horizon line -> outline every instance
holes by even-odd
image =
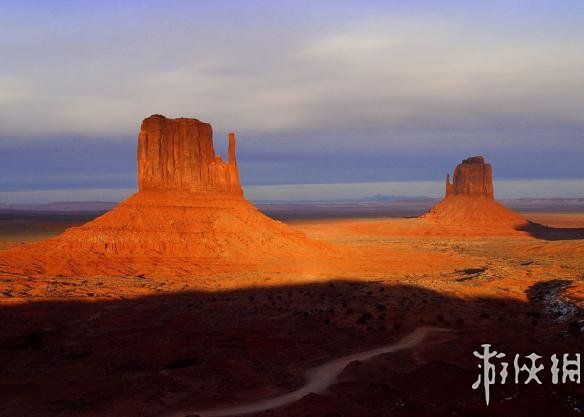
[[[441,198],[444,193],[444,181],[395,181],[315,183],[254,185],[244,186],[245,197],[252,201],[327,201],[370,198],[377,196]],[[112,188],[62,188],[31,190],[22,190],[0,191],[0,204],[43,204],[59,202],[82,202],[86,201],[117,202],[138,191],[137,187],[114,187]],[[508,180],[494,180],[496,198],[501,199],[532,198],[584,198],[584,179],[538,179]]]

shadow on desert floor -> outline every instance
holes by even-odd
[[[584,239],[584,228],[568,228],[554,227],[532,222],[530,222],[525,225],[518,227],[517,230],[526,232],[531,236],[538,239],[551,241],[574,240]]]
[[[582,346],[582,330],[574,324],[583,317],[578,309],[566,318],[558,316],[546,305],[566,284],[554,282],[536,284],[528,290],[528,303],[508,298],[458,298],[416,286],[356,281],[333,281],[325,283],[214,292],[180,292],[130,299],[80,301],[62,299],[6,305],[0,308],[0,395],[2,416],[92,416],[115,415],[158,416],[170,412],[230,405],[289,392],[303,385],[303,371],[337,357],[392,343],[421,325],[453,328],[455,339],[441,344],[424,344],[414,349],[350,364],[327,392],[308,395],[294,404],[264,412],[261,416],[381,416],[390,413],[401,416],[456,415],[569,415],[584,404],[582,386],[572,385],[519,385],[512,383],[493,387],[492,404],[486,409],[482,391],[470,389],[477,376],[477,362],[472,352],[487,342],[511,355],[535,352],[545,357],[551,353],[572,353]]]

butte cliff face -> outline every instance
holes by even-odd
[[[452,184],[448,175],[446,181],[446,189],[445,198],[454,195],[461,195],[471,197],[482,197],[494,199],[493,183],[492,168],[490,164],[486,163],[482,156],[476,156],[465,159],[455,167]]]
[[[159,191],[208,192],[242,194],[235,152],[236,139],[234,133],[230,133],[229,142],[228,161],[224,162],[214,151],[211,125],[198,120],[185,118],[169,119],[160,115],[153,115],[143,120],[138,137],[138,149],[137,154],[139,191],[146,191],[150,190]]]
[[[27,245],[19,249],[0,253],[0,269],[22,274],[53,276],[115,276],[145,273],[162,274],[168,276],[249,270],[268,263],[281,267],[286,263],[303,264],[298,260],[318,257],[324,245],[310,240],[282,223],[265,216],[244,198],[240,183],[235,150],[236,141],[234,133],[229,134],[228,161],[224,162],[214,151],[211,125],[194,119],[181,118],[171,119],[154,114],[143,121],[138,136],[138,175],[139,191],[105,214],[81,226],[68,229],[59,237]]]
[[[493,174],[491,165],[487,163],[482,156],[474,156],[464,160],[456,166],[451,183],[449,174],[447,175],[445,187],[445,196],[443,200],[431,208],[429,212],[422,216],[422,219],[440,224],[467,227],[482,226],[494,228],[511,228],[516,229],[528,223],[522,216],[503,206],[494,199]]]

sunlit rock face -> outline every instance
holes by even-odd
[[[270,268],[283,268],[285,264],[297,268],[318,259],[328,247],[312,240],[284,224],[266,216],[244,198],[236,161],[235,134],[229,134],[228,161],[224,162],[214,151],[211,125],[192,118],[169,119],[159,114],[145,118],[139,131],[137,156],[139,191],[122,202],[113,209],[82,226],[69,228],[57,237],[23,246],[13,251],[0,253],[0,269],[35,276],[122,276],[147,273],[168,276],[184,276]]]
[[[214,151],[211,125],[195,119],[185,118],[170,119],[160,115],[153,115],[143,120],[138,137],[138,179],[140,191],[150,191],[220,192],[242,194],[235,152],[236,141],[233,132],[229,136],[228,162],[224,162]]]
[[[465,159],[455,167],[452,184],[448,175],[446,181],[446,191],[445,196],[448,197],[452,195],[462,195],[470,197],[485,197],[490,199],[494,199],[492,168],[490,164],[486,163],[482,156],[476,156]]]
[[[517,229],[527,224],[527,220],[520,215],[498,203],[494,198],[492,166],[486,162],[482,156],[474,156],[466,159],[456,166],[451,183],[449,174],[447,176],[445,186],[445,196],[443,200],[432,207],[429,212],[423,215],[422,219],[443,225],[474,228],[479,227]]]

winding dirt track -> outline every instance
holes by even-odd
[[[202,410],[185,411],[168,415],[168,417],[185,417],[190,416],[211,417],[234,416],[255,413],[280,407],[297,401],[309,394],[323,392],[336,381],[339,374],[353,361],[365,361],[381,354],[392,353],[411,348],[419,344],[432,333],[451,331],[447,329],[434,327],[418,327],[417,329],[397,342],[386,346],[334,359],[320,366],[311,369],[306,372],[307,383],[299,389],[283,395],[263,400],[222,408]]]

